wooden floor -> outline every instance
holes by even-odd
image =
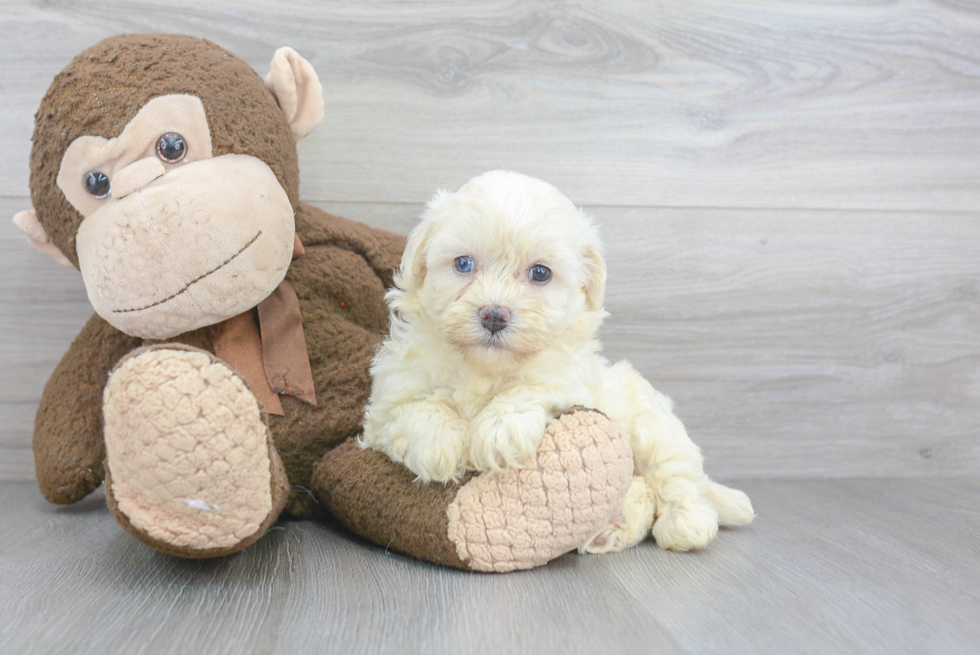
[[[569,556],[542,570],[505,576],[468,575],[434,568],[371,548],[329,525],[285,523],[244,554],[214,562],[182,562],[158,555],[133,542],[111,521],[100,496],[60,510],[45,504],[34,487],[30,435],[43,383],[91,311],[77,272],[59,268],[31,250],[7,220],[0,220],[0,573],[0,653],[599,651],[718,653],[980,652],[980,79],[980,5],[964,0],[840,1],[779,0],[403,2],[108,0],[97,3],[0,1],[0,218],[29,207],[28,160],[34,111],[52,78],[80,49],[120,32],[173,31],[205,36],[236,52],[263,75],[277,46],[291,45],[312,62],[325,86],[326,123],[300,144],[303,200],[367,223],[407,233],[427,196],[491,168],[510,168],[550,180],[597,218],[607,247],[609,281],[603,341],[611,358],[627,358],[675,401],[712,474],[748,490],[760,515],[752,527],[723,533],[705,553],[675,556],[650,546],[603,559]]]
[[[879,480],[740,481],[756,503],[760,519],[747,528],[723,532],[707,550],[698,554],[672,554],[648,544],[623,553],[603,556],[567,555],[543,569],[508,575],[471,574],[422,564],[362,542],[335,527],[309,522],[284,523],[246,552],[216,561],[186,561],[164,556],[135,542],[119,529],[98,496],[69,509],[46,506],[29,483],[0,482],[4,519],[19,527],[0,534],[0,653],[93,653],[136,652],[173,653],[688,653],[977,653],[980,646],[980,481]]]

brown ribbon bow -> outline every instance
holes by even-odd
[[[317,403],[299,304],[295,291],[285,278],[271,295],[254,308],[211,327],[211,336],[216,355],[242,375],[267,413],[283,416],[284,412],[278,394],[290,395],[315,407]],[[297,234],[294,245],[293,261],[302,256],[305,250]]]

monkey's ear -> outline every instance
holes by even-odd
[[[282,47],[276,51],[272,59],[270,71],[265,78],[265,84],[274,94],[290,125],[294,137],[298,141],[314,130],[322,121],[324,114],[323,89],[316,73],[311,64],[290,47]]]
[[[49,239],[44,229],[38,220],[34,209],[18,212],[13,218],[13,223],[25,236],[30,244],[39,251],[50,256],[61,265],[74,268],[73,264],[68,259]]]

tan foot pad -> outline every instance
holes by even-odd
[[[478,476],[462,486],[448,509],[450,540],[455,544],[458,556],[474,570],[504,572],[539,566],[583,544],[615,514],[631,483],[633,470],[632,452],[627,438],[617,425],[600,413],[593,411],[579,411],[566,415],[548,426],[535,459],[520,470],[499,474]]]
[[[104,395],[107,489],[110,505],[124,526],[145,542],[167,553],[194,557],[234,551],[257,538],[274,518],[273,473],[282,466],[269,443],[268,433],[255,398],[234,371],[208,353],[195,350],[152,348],[125,359],[111,375]]]

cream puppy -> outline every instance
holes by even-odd
[[[518,466],[535,454],[547,422],[564,410],[577,405],[599,409],[622,426],[629,435],[634,454],[636,475],[618,516],[580,550],[603,553],[632,546],[651,531],[660,547],[681,551],[706,547],[720,526],[751,522],[754,513],[747,495],[711,481],[704,473],[701,453],[672,411],[671,400],[657,391],[626,362],[611,365],[601,355],[596,333],[605,315],[603,304],[606,270],[597,231],[590,219],[550,184],[516,173],[496,170],[475,178],[454,193],[439,192],[429,203],[418,226],[411,232],[394,287],[388,294],[392,329],[372,364],[373,390],[366,411],[362,446],[377,449],[412,470],[422,482],[456,480],[467,471],[497,471]]]

